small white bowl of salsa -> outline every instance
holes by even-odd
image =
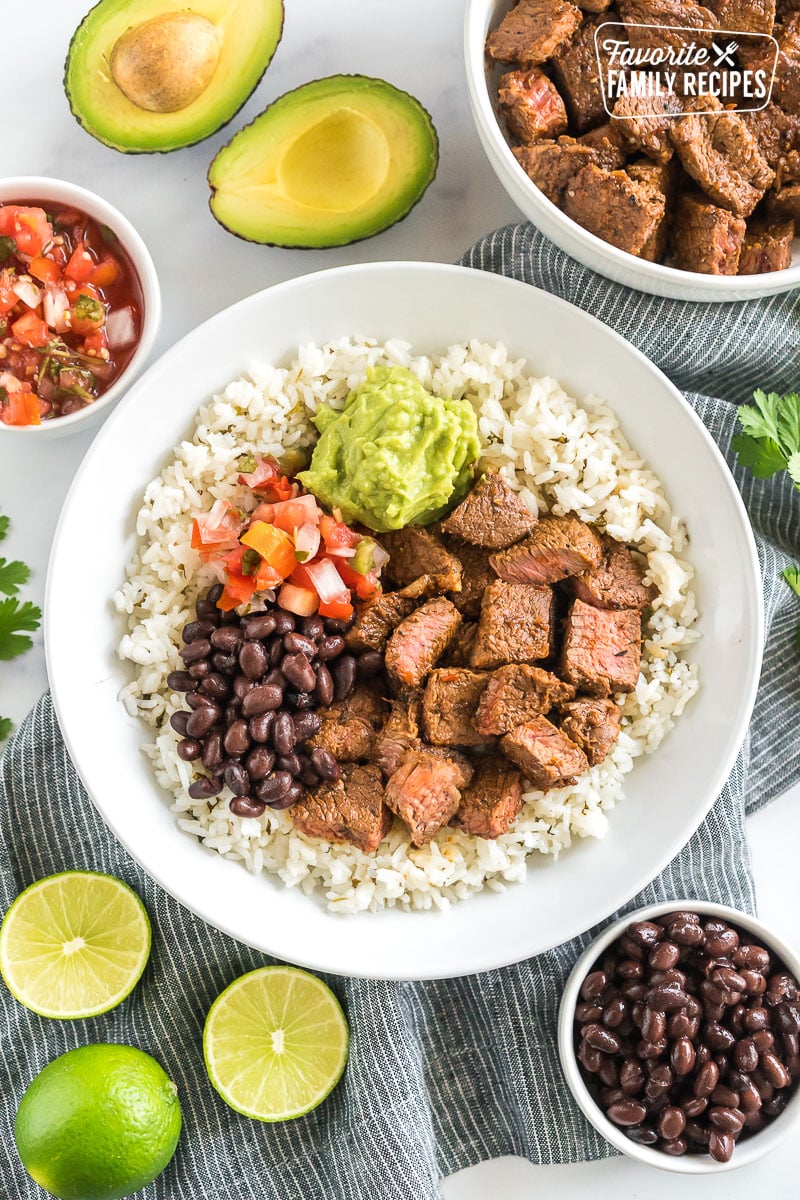
[[[151,351],[161,316],[160,286],[152,259],[143,239],[123,214],[95,193],[71,183],[44,177],[16,177],[0,181],[0,436],[60,436],[98,420],[124,392],[143,367]]]

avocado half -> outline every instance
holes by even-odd
[[[133,153],[165,152],[200,142],[228,123],[249,97],[269,64],[281,38],[284,15],[282,0],[183,0],[177,5],[174,0],[102,0],[87,14],[73,36],[66,61],[64,88],[73,114],[86,132],[117,151]],[[115,82],[111,70],[112,55],[121,38],[145,23],[172,16],[178,11],[207,19],[215,27],[219,43],[219,58],[210,80],[197,97],[177,111],[151,111],[132,102]]]
[[[429,114],[414,97],[382,80],[358,75],[337,75],[313,81],[280,97],[221,149],[212,163],[207,177],[212,191],[210,207],[215,219],[234,234],[251,241],[293,248],[321,248],[342,245],[372,236],[402,219],[421,197],[437,173],[439,140]]]

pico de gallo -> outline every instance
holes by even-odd
[[[225,612],[252,602],[258,594],[268,591],[276,595],[278,605],[298,616],[318,615],[346,621],[353,617],[354,599],[369,600],[381,593],[380,570],[390,557],[375,539],[348,526],[337,513],[327,514],[314,497],[282,470],[274,459],[246,455],[239,459],[238,482],[252,492],[256,505],[249,513],[227,501],[217,500],[209,511],[194,517],[191,543],[203,561],[211,565],[224,588],[217,604]]]
[[[38,425],[43,421],[73,413],[93,403],[125,369],[141,336],[143,293],[132,262],[113,232],[81,211],[33,200],[24,204],[0,203],[0,420],[7,425]]]

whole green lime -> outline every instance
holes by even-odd
[[[22,1164],[37,1184],[60,1200],[119,1200],[145,1186],[163,1171],[174,1154],[181,1129],[181,1113],[176,1087],[155,1059],[138,1049],[127,1045],[93,1044],[69,1051],[49,1063],[30,1084],[21,1101],[15,1120],[15,1138]]]

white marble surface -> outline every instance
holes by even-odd
[[[165,156],[122,156],[94,141],[78,127],[69,112],[61,86],[62,68],[71,33],[88,7],[88,0],[29,0],[24,6],[10,5],[3,18],[4,69],[0,76],[2,174],[42,174],[65,178],[97,190],[129,216],[150,246],[163,286],[164,318],[155,353],[160,353],[191,328],[226,305],[268,285],[310,271],[346,263],[392,259],[454,261],[481,234],[518,216],[484,159],[469,113],[461,50],[462,0],[335,0],[288,0],[284,37],[269,71],[231,127],[200,145]],[[320,75],[359,72],[383,77],[415,94],[431,112],[442,142],[439,175],[418,207],[400,225],[364,243],[320,252],[287,251],[250,245],[226,234],[208,214],[205,172],[213,155],[229,136],[281,93]],[[508,1200],[520,1200],[546,1188],[565,1200],[592,1192],[599,1198],[722,1197],[743,1200],[761,1186],[776,1200],[796,1195],[800,1148],[789,1145],[765,1162],[718,1180],[679,1180],[618,1159],[573,1167],[536,1168],[520,1160],[504,1159],[459,1173],[445,1183],[446,1200],[475,1200],[492,1192]],[[11,517],[12,529],[0,551],[30,563],[33,574],[24,596],[42,604],[50,542],[63,500],[91,435],[82,434],[50,442],[14,443],[14,454],[0,444],[0,510]],[[793,857],[800,833],[799,788],[749,823],[763,915],[791,936],[800,904],[800,880]],[[0,666],[0,712],[19,722],[47,685],[41,635],[36,636],[33,652]],[[87,553],[103,553],[86,530]],[[80,588],[80,564],[76,564],[76,587]],[[109,463],[109,487],[115,472]]]

